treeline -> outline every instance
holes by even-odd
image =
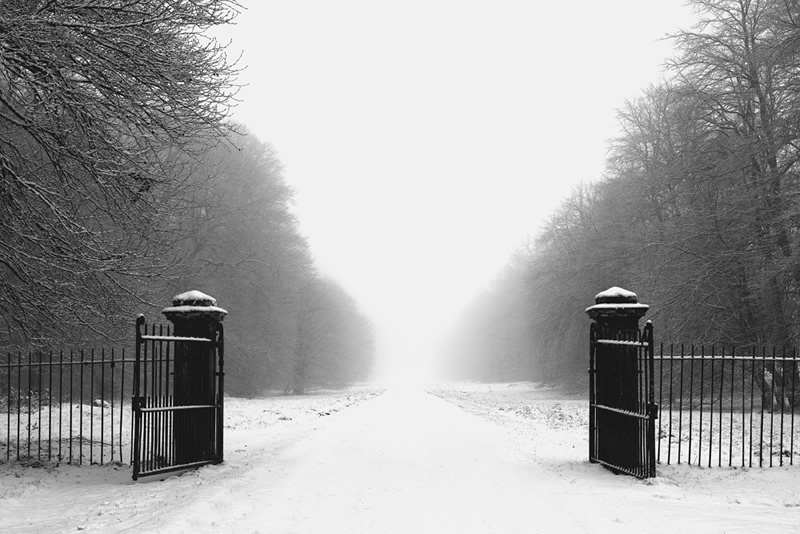
[[[596,293],[615,285],[635,291],[642,302],[652,305],[648,318],[653,320],[660,340],[701,343],[796,345],[800,339],[800,37],[800,7],[794,2],[755,0],[692,0],[699,21],[693,29],[674,33],[675,55],[667,63],[664,81],[649,88],[619,111],[620,135],[611,145],[604,178],[579,186],[556,210],[529,246],[515,257],[493,287],[468,310],[450,357],[455,376],[485,380],[530,379],[569,383],[585,379],[589,321],[584,312]]]
[[[210,28],[233,21],[239,9],[236,1],[134,0],[121,7],[115,2],[67,5],[54,2],[5,1],[0,17],[0,348],[122,343],[131,344],[135,315],[145,313],[150,321],[163,321],[160,311],[178,293],[194,288],[214,296],[229,313],[226,326],[227,389],[233,394],[257,394],[268,389],[302,392],[313,386],[337,386],[365,378],[371,366],[373,347],[371,326],[341,286],[320,276],[291,211],[292,195],[273,149],[229,121],[237,68],[225,55],[225,47],[209,36]]]

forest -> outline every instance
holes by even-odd
[[[675,49],[665,63],[663,77],[619,109],[619,134],[609,145],[604,176],[586,176],[512,259],[493,283],[464,313],[447,354],[453,377],[481,380],[537,380],[555,383],[573,383],[586,379],[589,320],[584,311],[597,293],[615,285],[636,292],[641,302],[651,305],[647,318],[654,322],[657,341],[702,344],[797,346],[800,339],[800,44],[800,4],[781,0],[690,0],[697,24],[669,35]]]
[[[214,297],[229,313],[225,322],[227,391],[235,395],[256,395],[269,390],[303,393],[316,386],[336,387],[367,378],[373,361],[374,342],[371,324],[344,289],[319,273],[292,211],[293,191],[286,183],[277,152],[230,119],[236,101],[238,64],[209,30],[233,22],[241,8],[230,0],[133,0],[125,2],[61,2],[10,0],[0,9],[0,350],[5,351],[77,346],[132,345],[136,315],[143,312],[149,321],[164,322],[159,310],[170,305],[172,296],[194,288]]]

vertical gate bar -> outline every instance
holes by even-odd
[[[741,359],[742,381],[742,424],[742,467],[745,467],[745,451],[746,433],[747,429],[746,424],[746,396],[746,365],[747,363],[745,359]]]
[[[699,422],[698,449],[698,466],[702,465],[702,454],[703,444],[702,440],[703,430],[703,410],[704,396],[705,382],[704,378],[705,370],[705,354],[704,347],[702,344],[700,348],[701,367],[700,372],[700,399]],[[694,345],[693,347],[693,353],[694,351]]]
[[[53,371],[53,353],[51,348],[49,355],[49,362],[50,364],[48,370],[49,380],[48,395],[48,461],[52,461],[52,415],[53,377],[52,375]]]
[[[721,348],[720,371],[719,404],[719,423],[718,466],[722,467],[722,451],[724,446],[723,415],[724,381],[725,357],[725,348],[724,344]]]
[[[166,347],[165,362],[165,377],[164,400],[165,406],[172,407],[174,404],[171,394],[172,389],[171,384],[173,373],[173,357],[174,343],[168,343]],[[174,416],[174,411],[167,411],[165,414],[165,425],[164,429],[165,435],[165,447],[164,454],[168,465],[175,465],[173,452],[174,438],[173,434]],[[170,325],[167,325],[166,331],[167,337],[172,335]]]
[[[39,358],[37,372],[38,377],[37,390],[37,416],[38,424],[37,441],[38,439],[37,448],[37,460],[41,461],[41,456],[42,442],[41,440],[42,428],[42,364],[43,358],[42,351],[39,349],[38,354]],[[30,421],[30,413],[29,415],[29,423]]]
[[[157,344],[157,350],[153,351],[152,358],[153,402],[153,406],[157,408],[162,407],[160,392],[161,371],[160,366],[161,354],[164,349],[164,342],[160,340]],[[153,413],[153,433],[150,453],[152,454],[154,461],[153,469],[157,469],[163,467],[160,451],[160,445],[162,428],[161,413],[163,413],[159,410]],[[163,336],[163,326],[159,324],[158,333],[159,336]]]
[[[154,437],[157,413],[153,411],[148,411],[146,414],[147,418],[146,433],[146,440],[144,440],[144,448],[143,455],[147,463],[147,470],[152,471],[155,467],[156,458],[154,452]],[[151,388],[150,393],[145,399],[147,408],[151,409],[155,407],[155,399],[152,394],[152,390]],[[151,379],[153,369],[151,367]]]
[[[154,419],[153,434],[153,441],[151,453],[154,459],[154,468],[157,469],[162,467],[162,460],[160,456],[161,426],[161,420],[162,412],[159,410],[153,412]],[[153,396],[153,405],[156,409],[161,407],[161,401],[159,396]]]
[[[172,453],[172,448],[173,438],[172,434],[173,422],[173,411],[165,412],[164,421],[164,452],[165,462],[170,466],[174,465],[174,457]],[[173,347],[173,343],[166,343],[166,353],[164,373],[164,402],[165,406],[173,406],[170,396],[170,379],[171,373],[170,369],[171,351]],[[166,332],[167,337],[171,335],[171,330],[169,325],[167,325]]]
[[[153,395],[157,398],[160,394],[160,367],[158,364],[160,361],[160,355],[163,348],[164,341],[159,341],[157,344],[158,349],[153,351],[151,363],[152,363],[152,386]],[[163,336],[163,325],[159,325],[158,332],[159,337]]]
[[[168,419],[169,423],[168,428],[168,434],[169,438],[168,445],[168,457],[171,465],[175,464],[175,445],[174,422],[174,412],[170,411],[168,415]],[[174,400],[171,394],[168,398],[169,406],[174,406]]]
[[[670,363],[669,380],[670,384],[669,389],[669,419],[668,430],[667,465],[671,463],[672,434],[673,426],[674,383],[674,367],[675,363],[673,350],[671,348],[670,357]],[[678,460],[679,465],[681,460],[679,455]]]
[[[79,434],[79,456],[78,461],[79,465],[82,465],[83,453],[83,416],[84,408],[83,410],[84,396],[84,377],[85,355],[84,351],[82,348],[80,353],[81,357],[79,370],[80,389]]]
[[[637,426],[637,433],[639,437],[640,447],[639,446],[640,452],[639,452],[641,460],[637,463],[637,467],[640,477],[645,478],[649,476],[649,467],[648,463],[649,453],[647,449],[647,419],[639,419]]]
[[[166,418],[167,424],[166,432],[167,438],[167,460],[171,466],[176,464],[175,439],[174,429],[175,423],[175,412],[169,411]],[[175,355],[171,352],[176,348],[174,343],[167,344],[167,389],[165,399],[168,406],[175,406],[175,401],[170,391],[174,392],[174,381],[172,390],[170,390],[169,385],[170,380],[174,380],[174,365],[175,359],[170,357]],[[168,336],[175,335],[171,325],[166,325],[166,332]],[[170,359],[172,362],[172,371],[170,371]]]
[[[780,427],[779,452],[779,465],[783,467],[783,433],[785,409],[784,408],[786,395],[785,394],[785,372],[786,350],[785,345],[782,349],[781,370],[781,404]]]
[[[151,408],[157,408],[159,404],[157,396],[158,394],[158,372],[157,361],[164,342],[160,340],[153,340],[151,350],[149,362],[150,376],[150,395],[148,398],[148,406]],[[159,412],[155,410],[149,413],[150,424],[148,429],[149,433],[147,456],[150,461],[150,470],[156,470],[159,464],[157,444],[159,433]],[[160,325],[151,324],[152,336],[160,335],[162,332]]]
[[[90,434],[89,443],[89,464],[93,465],[94,433],[94,406],[95,402],[94,385],[95,381],[94,377],[95,365],[95,351],[93,347],[90,352],[91,359],[90,370],[90,405],[89,430]]]
[[[168,408],[167,397],[167,389],[169,377],[168,363],[167,363],[169,351],[172,344],[168,342],[163,344],[160,356],[161,379],[160,388],[161,405]],[[164,466],[173,466],[169,461],[167,452],[168,448],[168,412],[164,410],[161,414],[161,433],[160,454],[162,458],[162,462]]]
[[[166,369],[166,379],[165,398],[169,399],[171,394],[170,383],[172,375],[170,369],[174,367],[174,362],[171,358],[171,351],[173,347],[172,343],[167,344]],[[171,336],[171,330],[168,324],[167,329],[167,336]],[[168,405],[171,406],[174,404],[168,400]]]
[[[688,429],[688,466],[692,463],[691,457],[692,452],[693,430],[694,393],[693,389],[694,383],[694,347],[692,344],[690,359],[690,368],[689,375],[690,373],[689,396],[689,405],[688,410],[689,414]],[[681,344],[681,354],[683,359],[684,351],[684,346]]]
[[[21,351],[18,351],[17,358],[17,393],[16,397],[17,415],[17,430],[16,434],[17,454],[17,461],[20,461],[21,445],[21,435],[20,437],[21,427],[20,425],[21,421],[22,387],[21,383],[22,367],[22,355]]]
[[[63,348],[59,352],[59,423],[59,445],[58,460],[61,461],[63,457],[62,454],[62,437],[63,425],[62,421],[63,409],[63,368],[64,364],[63,357]]]
[[[791,412],[790,435],[790,452],[789,456],[790,460],[790,465],[793,465],[794,443],[794,413],[796,408],[795,399],[796,392],[797,358],[797,350],[795,347],[792,352],[792,378],[791,401],[791,406],[792,408]]]
[[[161,394],[162,386],[161,387],[162,375],[161,361],[162,361],[165,342],[159,340],[158,354],[154,356],[154,378],[156,382],[155,402],[155,406],[161,408],[163,405]],[[159,411],[155,413],[155,420],[154,445],[155,453],[158,458],[158,463],[159,467],[163,467],[163,459],[161,453],[161,444],[163,437],[163,411]],[[163,335],[163,325],[159,327],[159,335]]]
[[[714,366],[716,355],[716,345],[711,345],[710,368],[710,380],[709,391],[710,395],[709,418],[709,429],[708,433],[709,437],[709,450],[708,467],[712,467],[713,444],[714,412],[714,390],[715,392],[714,383]]]
[[[734,419],[734,400],[735,394],[734,390],[735,378],[735,363],[736,365],[735,347],[731,347],[731,365],[730,388],[730,413],[729,436],[729,467],[732,466],[734,433],[733,429]]]
[[[200,421],[198,421],[197,412],[193,410],[187,410],[187,414],[189,415],[191,422],[187,431],[188,441],[188,458],[197,458],[199,437],[198,435],[199,431]]]
[[[679,416],[678,425],[678,464],[681,464],[682,441],[683,433],[682,434],[683,422],[683,402],[684,394],[683,390],[684,378],[684,367],[685,361],[681,353],[679,378],[680,382],[679,393],[679,407],[678,412]]]
[[[119,447],[120,461],[122,461],[123,450],[122,447],[122,440],[124,416],[123,409],[124,411],[124,407],[125,387],[124,389],[127,362],[124,347],[122,347],[120,356],[121,360],[120,373],[121,375],[120,379],[121,383],[120,386],[119,427]],[[131,402],[131,413],[133,413],[133,399]],[[131,432],[131,439],[133,436],[133,432]],[[132,462],[132,458],[128,459]]]
[[[590,361],[589,376],[590,380],[589,405],[589,456],[590,462],[595,460],[596,443],[595,442],[596,431],[595,408],[595,396],[596,382],[595,371],[596,329],[596,324],[592,323],[590,327]]]
[[[149,363],[150,369],[150,392],[151,394],[149,404],[150,408],[156,408],[160,405],[158,401],[158,374],[159,370],[157,364],[158,357],[163,345],[162,341],[157,341],[153,340],[151,350]],[[150,470],[158,468],[158,451],[157,447],[159,430],[159,414],[156,410],[148,414],[151,419],[151,423],[147,455],[151,460]],[[160,324],[157,329],[155,324],[151,325],[152,331],[152,335],[157,335],[160,337],[163,333]]]
[[[114,433],[115,427],[114,420],[115,404],[114,406],[115,398],[114,390],[115,388],[115,351],[112,346],[110,354],[111,361],[110,362],[110,382],[111,390],[110,395],[111,399],[110,404],[110,434],[111,456],[111,462],[114,463],[114,454],[115,446]],[[120,461],[121,459],[121,450],[120,452]]]
[[[648,442],[648,449],[649,477],[656,477],[655,439],[655,422],[653,418],[657,415],[657,409],[655,405],[654,386],[654,363],[653,330],[652,323],[648,322],[646,327],[648,347],[647,352],[649,373],[648,396],[648,418],[647,422]]]
[[[157,370],[154,364],[160,345],[160,341],[150,340],[150,347],[149,358],[145,360],[145,367],[149,373],[149,377],[148,381],[149,387],[148,395],[146,396],[147,408],[151,408],[155,407],[155,378]],[[155,453],[154,455],[154,439],[156,420],[157,414],[150,410],[147,414],[148,423],[146,426],[147,438],[144,442],[145,450],[142,455],[147,459],[147,471],[154,470]],[[155,324],[151,324],[150,335],[155,337],[157,334],[157,328]]]
[[[219,335],[217,340],[219,344],[217,349],[219,370],[219,377],[218,381],[219,385],[218,396],[218,419],[217,423],[218,441],[218,457],[220,462],[224,461],[224,379],[225,375],[224,368],[224,332],[222,323],[218,323],[218,327]]]
[[[148,354],[148,347],[153,344],[143,340],[143,349],[141,370],[142,374],[141,381],[141,386],[142,390],[141,394],[142,398],[146,398],[148,391],[147,392],[148,376],[147,362]],[[145,324],[145,334],[148,334],[147,326]]]
[[[73,388],[74,384],[74,351],[70,348],[70,390],[69,394],[70,398],[69,421],[69,463],[72,464],[73,460],[73,443],[72,443],[74,434],[73,430],[74,408],[73,404],[74,404]]]
[[[754,407],[754,389],[756,369],[756,354],[757,350],[755,346],[752,349],[751,374],[750,415],[750,424],[749,447],[749,467],[752,467],[753,443],[753,429]]]
[[[154,406],[160,408],[163,406],[161,398],[161,361],[165,343],[164,341],[159,341],[157,354],[153,353],[153,377],[155,385],[154,392]],[[155,464],[157,468],[163,467],[163,460],[161,457],[161,444],[163,429],[163,412],[160,410],[154,412],[154,418],[153,453],[157,461]],[[163,325],[159,325],[159,336],[163,335]]]
[[[636,350],[637,368],[637,383],[638,387],[637,408],[641,413],[642,406],[646,401],[645,385],[646,383],[646,370],[643,364],[644,359],[641,345],[644,340],[644,334],[640,335],[637,331],[637,337],[640,339],[633,340],[638,342],[640,346],[638,346]]]
[[[16,421],[16,437],[15,441],[16,445],[16,460],[19,461],[20,457],[20,431],[21,409],[21,351],[17,350],[16,361],[9,370],[9,382],[11,385],[14,381],[13,374],[16,369],[16,379],[17,385],[16,389],[11,397],[17,412]],[[9,426],[9,451],[11,447],[11,423]],[[11,402],[9,405],[9,411],[13,411]],[[13,359],[13,355],[9,354],[10,359]]]
[[[153,354],[153,394],[157,397],[161,395],[161,353],[164,349],[164,341],[158,341],[158,355]],[[163,325],[158,325],[158,333],[159,337],[164,336],[164,329]]]
[[[145,473],[151,469],[151,458],[149,454],[149,441],[152,413],[148,411],[142,411],[142,433],[141,448],[139,452],[141,454],[142,470]],[[142,405],[144,410],[148,409],[150,406],[149,396],[145,394],[142,398]],[[146,387],[144,389],[146,393]]]
[[[106,359],[105,348],[101,348],[101,373],[100,412],[101,416],[100,431],[100,463],[102,466],[104,459],[105,437],[104,433],[105,431],[105,406],[106,402],[105,397],[105,373]]]
[[[165,353],[169,350],[170,342],[166,342],[161,344],[159,356],[159,405],[163,407],[167,407],[165,395],[165,385],[168,375],[164,367],[165,363]],[[162,459],[162,465],[165,467],[171,465],[166,462],[166,419],[166,412],[162,411],[160,414],[160,421],[159,425],[160,431],[159,454]]]
[[[32,369],[31,365],[33,358],[33,353],[29,351],[27,359],[27,386],[26,388],[27,394],[27,459],[31,459],[31,423],[30,419],[32,394],[31,387],[31,377]]]
[[[140,375],[140,360],[142,347],[141,328],[144,323],[144,315],[138,315],[135,326],[135,355],[133,371],[133,393],[132,402],[133,422],[133,443],[131,450],[133,469],[132,477],[135,482],[138,478],[140,467],[140,457],[139,453],[141,425],[140,394],[139,373]]]
[[[10,462],[11,442],[11,423],[12,401],[12,394],[11,396],[12,388],[12,359],[11,352],[7,352],[8,385],[7,394],[7,404],[8,408],[7,413],[7,423],[6,428],[7,440],[6,462]]]
[[[761,398],[760,421],[759,448],[759,467],[763,467],[763,444],[764,422],[764,384],[766,368],[766,347],[762,347],[761,368]]]
[[[643,395],[642,381],[643,377],[642,354],[642,348],[640,345],[635,347],[634,352],[636,371],[636,385],[637,391],[635,411],[640,414]],[[641,470],[642,464],[645,460],[642,435],[642,430],[641,419],[635,418],[636,428],[635,434],[636,436],[636,446],[633,452],[635,453],[635,460],[632,464],[636,467],[637,475],[641,477]],[[641,338],[638,329],[630,341],[641,343]]]
[[[142,408],[148,408],[148,400],[149,369],[148,364],[150,351],[154,350],[155,341],[143,341],[143,350],[141,366],[142,375],[141,380],[141,385],[142,391],[141,398]],[[142,471],[145,472],[149,469],[149,459],[147,453],[147,449],[148,443],[147,438],[150,425],[151,416],[149,412],[141,412],[142,423],[140,447],[137,453],[141,455]],[[154,335],[153,326],[145,326],[145,335]]]
[[[772,352],[772,377],[770,381],[770,459],[769,466],[773,467],[773,458],[774,452],[773,448],[774,442],[774,414],[775,408],[774,404],[776,399],[775,394],[775,386],[776,356],[776,349],[773,345]]]
[[[756,366],[756,348],[752,347],[750,350],[750,402],[749,419],[750,417],[750,430],[747,437],[749,441],[748,452],[747,450],[748,461],[747,465],[753,468],[753,412],[756,408],[753,404],[753,399],[755,394]],[[748,362],[743,361],[742,365],[746,368]],[[744,398],[742,401],[742,406],[744,406]]]
[[[146,400],[148,393],[148,364],[147,366],[149,352],[153,347],[153,342],[142,340],[143,350],[141,364],[141,375],[140,380],[141,390],[141,396],[140,400],[142,408],[147,408]],[[142,466],[141,469],[143,472],[147,470],[147,457],[145,452],[147,445],[147,429],[149,425],[149,417],[148,412],[141,412],[141,438],[137,452],[141,457],[140,461]],[[144,334],[147,335],[152,333],[146,324]]]
[[[735,364],[736,361],[735,356],[735,347],[731,347],[731,365],[730,388],[730,413],[729,436],[729,467],[732,466],[734,431],[733,433],[734,413],[734,404]]]
[[[664,355],[664,345],[662,341],[659,346],[660,348],[659,371],[659,405],[660,415],[658,425],[658,433],[657,456],[659,461],[661,461],[661,445],[663,433],[662,429],[663,413],[663,377]]]

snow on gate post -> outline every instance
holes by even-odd
[[[618,287],[613,287],[596,295],[595,304],[584,310],[594,322],[591,328],[590,381],[590,461],[598,461],[613,468],[618,467],[625,471],[637,471],[642,462],[639,435],[639,422],[636,417],[629,415],[639,411],[640,405],[638,347],[631,342],[640,342],[639,321],[649,309],[648,305],[639,303],[636,294]]]
[[[177,341],[174,350],[174,406],[199,406],[212,407],[217,405],[217,348],[215,343]],[[192,290],[173,297],[173,305],[161,311],[173,325],[173,336],[185,338],[200,338],[216,342],[218,327],[227,314],[226,310],[216,307],[216,299],[199,291]],[[214,448],[215,412],[207,410],[203,413],[187,410],[174,412],[173,431],[175,447],[175,459],[179,465],[205,460]],[[221,457],[222,451],[215,451]],[[198,434],[210,434],[202,437]]]

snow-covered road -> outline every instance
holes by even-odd
[[[328,425],[272,458],[275,469],[253,469],[197,507],[196,513],[160,518],[145,527],[159,527],[169,531],[216,532],[222,523],[229,532],[354,532],[532,532],[542,523],[542,518],[557,513],[561,531],[589,531],[589,526],[569,512],[569,483],[556,486],[541,478],[542,470],[524,462],[498,428],[436,397],[414,390],[393,390],[372,401],[330,419]],[[202,511],[210,506],[221,513],[213,521]],[[269,455],[259,461],[270,462]]]
[[[744,470],[708,469],[662,466],[657,479],[646,482],[614,474],[585,460],[586,429],[581,420],[585,403],[543,399],[520,402],[531,388],[512,398],[506,385],[493,391],[469,392],[448,388],[437,392],[448,400],[414,389],[395,389],[324,417],[310,416],[278,425],[294,413],[274,399],[249,402],[229,411],[235,427],[226,435],[226,463],[158,481],[130,483],[128,469],[59,467],[55,475],[22,486],[5,496],[0,485],[0,510],[3,532],[234,532],[239,533],[526,532],[796,532],[800,527],[800,467]],[[255,424],[259,413],[271,416],[268,429]],[[11,480],[9,471],[0,483]]]

